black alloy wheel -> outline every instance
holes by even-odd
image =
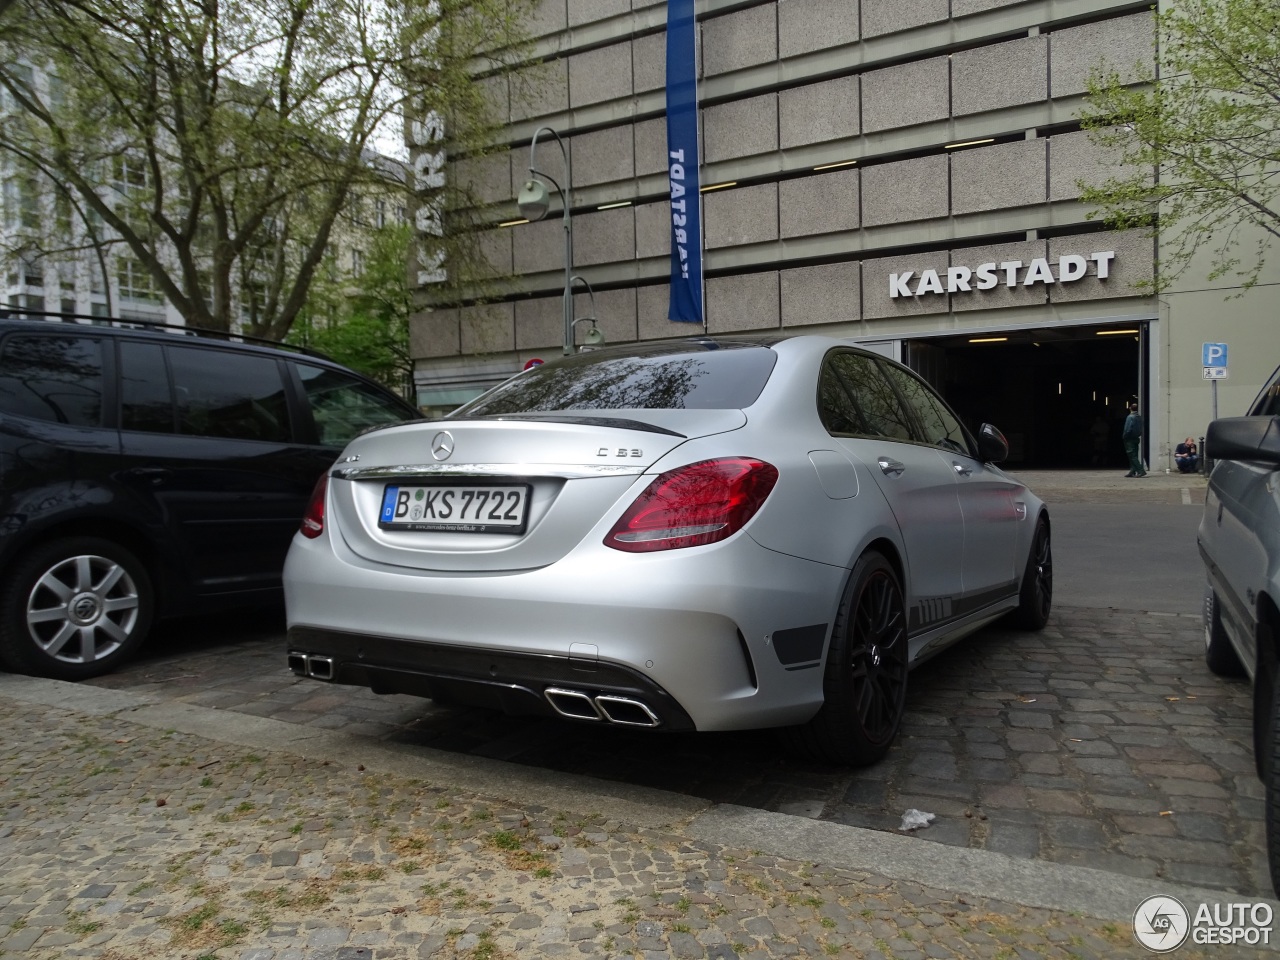
[[[882,759],[896,738],[905,707],[909,660],[905,598],[895,569],[882,554],[869,550],[854,566],[834,625],[823,678],[824,705],[808,724],[788,730],[791,745],[805,754],[823,762],[864,767]]]
[[[1038,519],[1022,580],[1018,607],[1013,611],[1011,619],[1018,627],[1039,632],[1047,624],[1052,605],[1053,585],[1053,569],[1050,528],[1047,518],[1042,515]]]
[[[906,616],[902,594],[891,571],[886,568],[873,571],[861,589],[850,628],[849,669],[848,683],[862,738],[869,744],[887,746],[897,732],[905,700],[907,665]]]

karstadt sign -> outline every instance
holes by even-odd
[[[1100,280],[1107,280],[1115,251],[1099,251],[1088,255],[1066,254],[1058,257],[1055,265],[1047,258],[1036,258],[1025,264],[1020,260],[984,263],[972,268],[965,266],[951,266],[942,273],[932,269],[923,270],[918,276],[912,270],[889,274],[889,289],[891,298],[921,296],[925,294],[948,294],[990,290],[1002,285],[1009,288],[1075,282],[1087,276],[1090,262],[1096,264],[1096,277]]]

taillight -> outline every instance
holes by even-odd
[[[327,487],[328,477],[327,473],[321,475],[314,488],[300,526],[300,531],[303,536],[312,539],[319,537],[324,531],[324,509]]]
[[[621,517],[604,540],[605,545],[626,552],[648,552],[710,544],[725,539],[743,527],[766,500],[778,478],[778,470],[768,463],[750,458],[724,458],[699,462],[659,475]]]

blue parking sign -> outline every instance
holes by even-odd
[[[1207,367],[1224,368],[1228,367],[1228,347],[1226,343],[1204,342],[1202,349],[1202,366]]]

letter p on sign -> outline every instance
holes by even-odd
[[[1226,343],[1204,342],[1202,349],[1202,366],[1209,367],[1228,367],[1228,348]]]

